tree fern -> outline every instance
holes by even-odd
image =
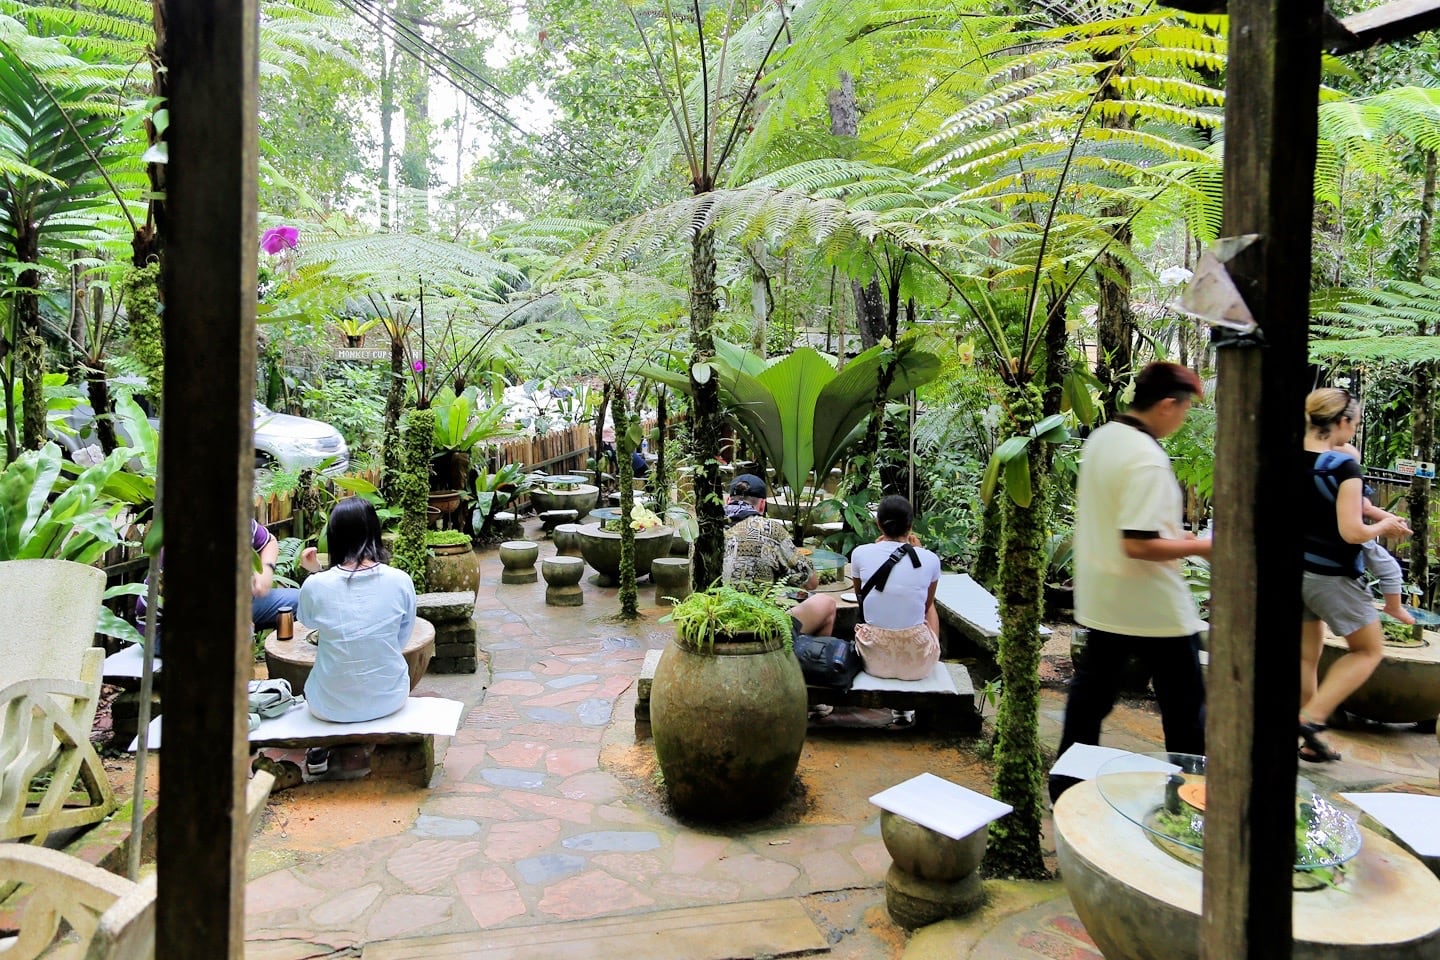
[[[1389,363],[1408,367],[1440,360],[1440,336],[1415,336],[1418,329],[1440,329],[1440,280],[1432,276],[1417,282],[1396,280],[1371,290],[1345,292],[1337,308],[1317,310],[1310,351],[1313,360]]]

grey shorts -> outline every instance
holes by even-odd
[[[1303,621],[1323,620],[1337,636],[1347,637],[1378,619],[1379,615],[1371,595],[1359,580],[1343,576],[1330,576],[1304,571],[1302,593],[1304,606]]]

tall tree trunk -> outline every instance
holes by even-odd
[[[857,331],[861,339],[862,349],[867,349],[880,341],[886,322],[884,294],[878,277],[872,275],[867,283],[851,280],[851,290],[855,305]],[[842,69],[837,75],[837,85],[826,93],[833,136],[853,138],[858,137],[858,111],[852,75]],[[843,324],[836,353],[843,357],[845,350]],[[837,305],[837,317],[841,311]]]
[[[413,232],[429,232],[428,201],[431,173],[432,154],[428,96],[429,92],[429,74],[426,66],[411,58],[404,60],[403,80],[404,140],[397,180],[405,189],[405,228]],[[421,22],[421,0],[406,0],[396,17],[407,21],[417,33],[423,29]]]
[[[712,328],[716,311],[715,290],[716,257],[714,232],[708,229],[696,234],[692,240],[690,299],[692,356],[689,374],[691,394],[691,457],[695,472],[694,483],[699,531],[694,552],[694,584],[702,590],[708,587],[721,576],[725,523],[718,457],[723,437],[723,417],[720,403],[718,381],[708,366],[715,356]],[[696,193],[708,192],[714,185],[707,182],[696,186]],[[697,377],[697,369],[704,369],[703,380]]]
[[[619,584],[620,618],[631,620],[638,618],[637,572],[635,568],[635,532],[630,526],[634,500],[634,479],[631,455],[633,450],[628,438],[629,414],[623,385],[618,384],[614,386],[612,402],[618,460],[618,483],[620,515],[621,520],[619,533],[620,541]]]
[[[165,223],[166,164],[150,163],[146,168],[152,198],[148,203],[146,221],[135,233],[132,239],[132,264],[139,269],[159,262],[163,246],[163,231]],[[151,98],[158,103],[169,103],[169,74],[165,68],[168,33],[166,23],[165,0],[151,0],[153,39],[151,50]],[[145,125],[149,147],[166,141],[165,132],[159,132],[147,118]],[[158,399],[162,395],[159,383],[152,385],[151,395]],[[163,303],[163,292],[157,283],[157,295],[159,302]]]
[[[1012,813],[991,825],[986,869],[990,875],[1027,879],[1047,878],[1040,844],[1044,799],[1043,763],[1038,730],[1039,670],[1042,642],[1039,634],[1045,561],[1047,483],[1040,443],[1031,443],[1028,454],[1033,487],[1030,505],[1022,507],[1011,500],[1002,483],[994,495],[1003,501],[1004,529],[998,590],[1001,631],[996,647],[1003,688],[997,709],[994,796],[1014,808]],[[1041,417],[1042,399],[1033,387],[1024,384],[1006,387],[1009,436],[1025,435]]]
[[[379,38],[380,50],[379,105],[381,136],[379,175],[380,230],[389,233],[392,223],[392,198],[390,177],[393,151],[393,118],[396,110],[394,94],[395,90],[395,72],[399,54],[398,49],[387,50],[384,35]]]
[[[24,449],[38,450],[47,440],[44,380],[46,358],[37,290],[40,282],[38,269],[26,269],[18,275],[19,291],[12,302],[15,313],[16,357],[23,394],[21,409],[21,442]],[[38,262],[38,234],[29,224],[18,230],[15,254],[21,263],[32,264]]]
[[[1097,337],[1098,343],[1096,373],[1103,387],[1102,404],[1107,419],[1114,416],[1124,406],[1120,402],[1133,368],[1132,345],[1136,323],[1130,301],[1131,277],[1129,269],[1122,260],[1106,251],[1097,262],[1096,271],[1098,287],[1097,320]],[[1125,113],[1101,116],[1100,127],[1113,129],[1128,129],[1131,121]],[[1128,248],[1132,238],[1129,226],[1122,222],[1111,228],[1111,234],[1116,238],[1107,251],[1121,244]],[[1099,100],[1121,99],[1121,95],[1108,81],[1119,68],[1117,63],[1107,75]],[[1127,205],[1122,203],[1102,209],[1102,217],[1124,219],[1129,212]]]
[[[398,483],[404,464],[404,457],[400,427],[400,419],[403,412],[406,370],[405,359],[405,343],[403,337],[392,334],[390,345],[390,376],[386,398],[384,428],[382,434],[382,491],[388,506],[397,506],[401,491]]]
[[[656,460],[653,483],[657,505],[661,507],[661,511],[670,504],[667,470],[666,444],[668,427],[668,411],[667,398],[668,390],[663,386],[659,386],[657,390],[656,419]]]
[[[751,267],[750,271],[752,312],[754,320],[752,329],[751,344],[753,352],[762,357],[767,356],[767,330],[768,318],[774,306],[769,274],[765,268],[766,246],[764,239],[757,239],[751,244],[750,251]]]
[[[1430,479],[1417,477],[1412,479],[1408,500],[1412,535],[1409,545],[1411,581],[1422,591],[1422,605],[1428,609],[1433,601],[1429,557]],[[1418,459],[1433,463],[1436,457],[1434,414],[1435,399],[1434,378],[1440,370],[1434,362],[1419,365],[1415,371],[1413,437]],[[1437,153],[1428,150],[1425,155],[1425,167],[1416,273],[1419,280],[1429,274],[1433,245],[1433,225],[1436,199]],[[1417,323],[1417,332],[1421,337],[1432,333],[1423,319]]]

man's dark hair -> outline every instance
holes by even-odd
[[[1129,408],[1143,412],[1166,398],[1181,399],[1190,395],[1203,397],[1203,386],[1197,374],[1188,368],[1178,364],[1167,362],[1152,362],[1142,369],[1136,378],[1134,395]]]
[[[359,496],[343,499],[332,509],[327,526],[328,550],[332,565],[347,563],[384,562],[388,557],[381,540],[381,528],[375,508],[367,499]]]

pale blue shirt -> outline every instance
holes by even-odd
[[[337,722],[359,722],[386,716],[402,708],[409,695],[408,669],[402,653],[416,620],[416,594],[409,574],[380,563],[373,567],[352,572],[335,567],[307,578],[301,588],[297,616],[302,623],[317,630],[319,638],[315,664],[303,691],[312,714],[322,719]]]

